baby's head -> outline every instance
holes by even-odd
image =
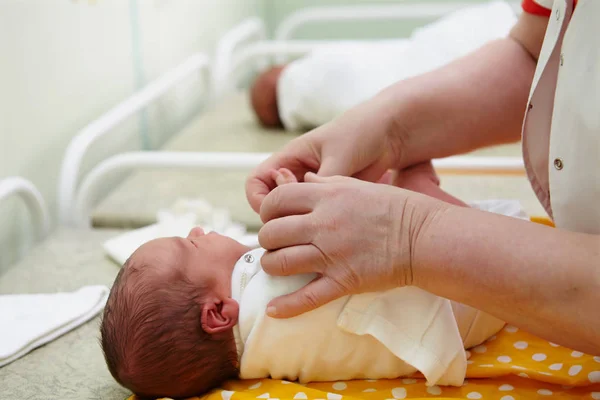
[[[277,127],[281,127],[282,123],[279,114],[277,98],[277,87],[279,78],[285,66],[276,66],[260,74],[254,82],[250,90],[251,103],[254,111],[261,124],[266,127],[272,128]]]
[[[233,330],[238,318],[239,305],[231,297],[231,277],[235,262],[250,249],[230,238],[213,233],[206,234],[199,228],[194,228],[187,238],[160,238],[144,244],[131,256],[117,276],[105,309],[101,329],[101,343],[110,372],[119,383],[143,397],[188,397],[205,392],[238,375],[238,360]]]

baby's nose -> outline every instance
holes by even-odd
[[[199,237],[204,235],[205,234],[203,229],[200,227],[195,227],[189,232],[188,237],[188,238]]]

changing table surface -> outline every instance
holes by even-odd
[[[170,207],[179,198],[203,198],[213,205],[229,209],[233,219],[246,225],[253,231],[262,225],[259,218],[251,209],[246,200],[244,186],[249,171],[222,172],[218,171],[162,170],[145,170],[134,173],[109,194],[93,211],[93,224],[97,227],[136,228],[154,223],[158,209]],[[167,143],[162,150],[185,151],[274,152],[299,134],[279,130],[265,130],[259,126],[249,105],[246,93],[238,93],[220,102],[191,122],[186,128]],[[546,215],[536,198],[525,176],[501,177],[489,176],[442,176],[442,187],[456,196],[466,201],[488,199],[519,199],[529,215]],[[521,156],[520,143],[480,150],[470,154],[479,156]]]
[[[121,387],[114,381],[106,367],[99,342],[99,327],[100,315],[80,327],[37,349],[0,369],[0,399],[15,399],[44,400],[51,399],[72,400],[91,399],[122,400],[131,395],[129,391]],[[105,256],[101,246],[103,242],[119,233],[115,230],[79,230],[59,229],[45,241],[34,248],[29,255],[0,274],[0,294],[35,293],[49,293],[63,291],[73,291],[85,285],[103,284],[110,287],[120,268]]]

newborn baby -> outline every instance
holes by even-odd
[[[312,381],[394,378],[421,372],[429,384],[462,385],[466,369],[465,347],[477,346],[504,326],[503,322],[481,312],[411,287],[399,288],[384,292],[347,296],[303,315],[285,320],[272,319],[265,315],[266,304],[274,297],[296,291],[316,277],[312,274],[273,278],[265,274],[260,265],[263,249],[251,249],[230,238],[194,228],[187,238],[162,238],[146,243],[133,253],[117,276],[104,312],[101,328],[101,343],[110,372],[119,383],[143,397],[187,397],[204,393],[232,378],[252,379],[267,378]],[[426,165],[405,175],[404,181],[439,193]],[[296,177],[287,169],[272,172],[278,185],[296,181]]]
[[[462,8],[416,30],[408,38],[370,41],[345,41],[331,45],[327,44],[316,48],[308,54],[283,66],[277,66],[259,75],[250,90],[252,107],[260,123],[267,127],[283,127],[287,130],[300,131],[317,127],[331,120],[356,105],[370,98],[383,89],[397,82],[435,69],[467,54],[490,41],[506,37],[517,19],[513,9],[505,1],[491,1]]]

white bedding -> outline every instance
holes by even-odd
[[[494,1],[472,6],[455,12],[433,23],[418,29],[407,39],[372,42],[354,42],[321,47],[303,58],[292,62],[283,71],[278,84],[278,104],[280,117],[287,130],[302,130],[321,125],[331,120],[353,106],[371,97],[384,88],[396,82],[437,68],[474,50],[495,39],[506,37],[517,18],[511,6],[502,1]]]

